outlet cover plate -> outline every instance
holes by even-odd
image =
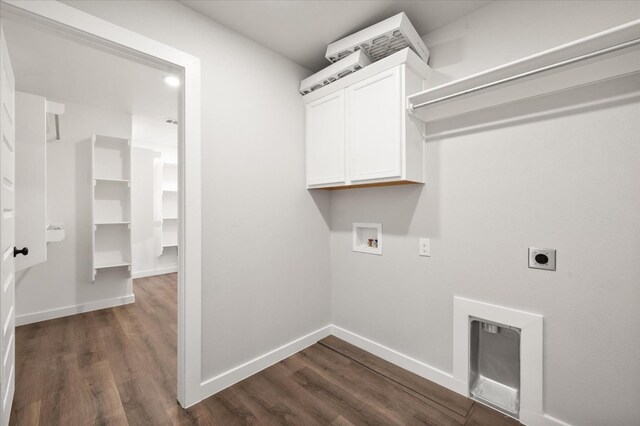
[[[429,238],[419,238],[419,256],[431,257],[431,243]]]
[[[538,269],[554,271],[556,270],[556,250],[547,248],[538,248],[530,247],[528,253],[529,253],[528,257],[529,261],[528,267],[532,269]]]

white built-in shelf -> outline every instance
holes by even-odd
[[[120,279],[130,280],[132,244],[130,228],[131,222],[131,192],[130,188],[131,166],[131,143],[126,139],[98,135],[94,135],[92,139],[92,159],[93,199],[92,208],[93,226],[92,239],[93,257],[93,282],[95,282],[98,271],[103,269],[127,267],[129,274],[125,277]]]
[[[63,241],[65,238],[65,228],[63,224],[50,224],[46,230],[46,239],[47,243]]]
[[[177,237],[177,221],[171,221],[169,222],[164,222],[162,226],[162,246],[165,247],[172,246],[176,246],[178,238]]]
[[[162,220],[160,236],[162,250],[161,253],[164,253],[164,249],[173,247],[177,247],[178,235],[178,196],[177,192],[178,182],[178,170],[177,163],[163,161],[161,169],[162,171],[159,183],[162,189],[161,211],[163,220]]]
[[[130,179],[131,173],[130,174],[131,150],[130,141],[126,139],[99,135],[95,135],[93,139],[93,147],[94,161],[93,168],[95,177],[105,177],[120,180],[126,180]]]
[[[116,262],[109,262],[102,264],[96,264],[94,265],[94,269],[102,269],[120,267],[129,267],[131,263],[122,261],[120,262],[114,261]]]
[[[99,183],[93,187],[93,199],[94,223],[130,222],[130,188],[126,185],[122,185],[118,183],[110,183]]]
[[[480,110],[496,107],[611,79],[640,71],[640,19],[506,64],[501,66],[416,93],[408,97],[408,109],[410,114],[426,123],[458,116]]]
[[[110,178],[98,177],[94,177],[95,181],[100,182],[106,182],[125,183],[130,183],[130,180],[128,179]]]

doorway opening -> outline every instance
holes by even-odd
[[[60,199],[51,200],[51,204],[59,203],[61,198],[72,195],[76,216],[67,222],[75,226],[48,219],[45,231],[45,254],[73,240],[72,267],[45,261],[54,267],[51,272],[71,273],[73,283],[84,288],[76,287],[75,304],[32,312],[22,316],[18,306],[16,310],[21,324],[83,312],[98,312],[116,299],[122,304],[132,303],[134,294],[139,300],[131,306],[141,306],[134,278],[160,280],[173,285],[174,324],[166,327],[173,330],[175,338],[167,338],[173,353],[165,382],[183,406],[188,406],[200,400],[200,279],[199,88],[199,60],[188,55],[61,4],[8,4],[3,1],[3,26],[22,26],[36,32],[47,32],[65,43],[75,43],[75,48],[89,50],[138,68],[137,79],[158,83],[141,69],[162,75],[161,83],[166,90],[165,77],[177,78],[182,84],[173,91],[174,111],[158,114],[144,113],[145,106],[163,106],[163,101],[147,92],[133,93],[126,100],[131,107],[120,111],[113,107],[128,84],[122,73],[128,66],[101,66],[99,60],[79,65],[81,73],[70,74],[56,82],[54,68],[63,65],[65,48],[54,48],[49,62],[41,67],[27,65],[34,75],[17,70],[16,74],[17,90],[36,92],[37,85],[23,88],[22,83],[30,78],[53,87],[54,95],[44,90],[30,94],[45,99],[45,104],[63,104],[64,113],[46,114],[45,123],[60,140],[47,142],[45,148],[74,137],[68,124],[73,123],[82,130],[72,130],[91,136],[83,143],[48,150],[58,161],[46,156],[48,170],[44,173],[49,192],[60,191]],[[149,131],[149,121],[161,119],[161,126],[172,126],[174,137],[173,157],[166,153],[167,149],[141,144],[144,140],[133,133]],[[136,206],[146,198],[153,201],[143,209],[153,215],[151,240],[134,245],[134,236],[141,228],[137,226]],[[103,113],[104,131],[92,129],[91,109],[127,113],[131,115],[130,136],[117,132],[119,114]],[[94,341],[77,355],[82,362],[105,361],[103,352]],[[151,186],[159,189],[143,190],[136,164],[149,159],[150,152]],[[145,327],[126,316],[116,320],[125,333],[140,332]],[[97,77],[103,77],[93,91],[85,91],[86,99],[73,99],[72,92]],[[154,253],[150,269],[141,269],[140,253],[150,248]],[[51,298],[40,287],[38,299],[53,299],[65,292],[58,286],[50,292]],[[86,295],[98,288],[110,297],[89,301]],[[8,35],[8,52],[12,55],[23,48]],[[70,175],[89,179],[75,179],[72,189],[63,185]],[[100,93],[108,102],[103,105],[91,105]],[[155,302],[145,308],[164,309]],[[73,59],[87,58],[82,54],[72,54]],[[127,365],[114,359],[112,363],[120,367]],[[66,350],[73,346],[70,342],[62,342]],[[88,202],[78,201],[89,192]],[[18,284],[18,304],[22,285],[24,281]],[[95,326],[108,335],[107,327]],[[53,280],[54,273],[45,275],[47,280]],[[142,86],[129,83],[129,89]],[[85,328],[77,333],[91,334]],[[13,59],[14,67],[22,59]],[[36,275],[31,271],[20,275]],[[190,303],[189,314],[184,308]],[[98,314],[84,314],[89,318]],[[104,78],[108,72],[112,79]],[[149,338],[141,341],[150,344]]]

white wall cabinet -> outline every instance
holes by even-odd
[[[400,179],[402,175],[402,135],[401,128],[402,90],[400,78],[401,67],[396,67],[367,79],[348,88],[349,108],[350,178],[352,182],[366,181],[373,179],[396,178]]]
[[[422,124],[408,116],[405,103],[408,95],[421,91],[429,68],[412,50],[406,49],[373,64],[349,76],[305,96],[306,108],[306,144],[307,188],[340,188],[359,186],[411,183],[424,183]]]

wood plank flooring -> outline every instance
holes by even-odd
[[[516,421],[374,356],[332,336],[185,410],[176,401],[176,274],[134,280],[135,304],[18,327],[16,334],[16,389],[11,418],[11,425],[278,425],[464,425],[487,426],[516,425]]]

